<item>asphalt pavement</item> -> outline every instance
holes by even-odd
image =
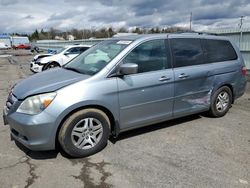
[[[68,159],[61,151],[52,151],[34,152],[11,140],[9,126],[4,126],[0,117],[0,188],[45,187],[49,188],[66,187],[85,187],[89,188],[96,187],[104,188],[115,187],[123,188],[142,187],[150,188],[155,187],[197,187],[201,188],[206,187],[223,187],[227,188],[244,187],[250,187],[250,88],[249,88],[244,96],[237,100],[227,115],[221,118],[212,118],[206,117],[200,114],[169,121],[130,131],[122,134],[115,140],[110,141],[104,150],[94,155],[87,158],[77,159]],[[29,70],[29,62],[34,56],[27,51],[23,50],[19,51],[0,51],[0,106],[4,106],[9,91],[12,85],[22,79],[32,74]]]

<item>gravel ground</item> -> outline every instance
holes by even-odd
[[[11,187],[15,188],[28,187],[108,187],[122,187],[126,188],[135,187],[221,187],[229,188],[242,187],[250,187],[250,88],[248,88],[247,93],[236,102],[225,117],[216,119],[205,117],[201,115],[194,115],[142,128],[124,133],[120,135],[116,142],[109,142],[106,148],[97,154],[87,158],[79,159],[68,159],[58,151],[33,152],[28,150],[19,144],[10,140],[10,132],[8,126],[4,126],[0,117],[0,187],[6,188]],[[3,108],[10,87],[16,82],[32,74],[29,70],[29,62],[33,56],[27,51],[21,49],[16,51],[0,51],[0,103]],[[1,54],[9,54],[14,56],[6,57],[1,56]]]

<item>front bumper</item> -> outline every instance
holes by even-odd
[[[4,106],[3,113],[3,121],[4,125],[7,125],[8,124],[6,116],[7,116],[7,108],[8,107]]]
[[[5,107],[4,106],[3,117],[5,124],[9,124],[11,132],[11,136],[26,147],[32,150],[37,150],[35,151],[44,150],[51,150],[55,149],[55,139],[56,135],[55,122],[55,117],[52,116],[45,112],[44,111],[37,115],[32,115],[34,116],[18,113],[19,112],[14,112],[8,115],[5,109],[7,108]]]
[[[35,73],[42,72],[43,65],[39,65],[34,62],[33,60],[30,64],[30,70]]]

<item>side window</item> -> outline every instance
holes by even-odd
[[[206,63],[210,63],[217,62],[233,60],[237,59],[237,55],[234,49],[229,41],[221,40],[203,39],[205,40],[202,40],[204,51],[206,62]]]
[[[72,47],[74,48],[70,48],[70,49],[66,51],[69,52],[71,54],[79,54],[80,52],[79,51],[79,47]]]
[[[167,65],[166,66],[167,60],[170,58],[167,58],[167,53],[165,43],[165,41],[161,39],[159,40],[154,40],[145,42],[141,44],[134,49],[123,59],[123,63],[133,63],[138,64],[138,73],[160,70],[165,69]]]
[[[87,50],[89,48],[87,47],[80,47],[80,53],[81,53]]]
[[[174,57],[174,61],[175,67],[179,67],[195,65],[203,64],[203,60],[204,58],[202,49],[200,39],[186,38],[179,38],[175,39],[171,39],[170,42],[172,50],[173,55]]]

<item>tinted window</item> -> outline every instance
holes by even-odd
[[[164,40],[153,40],[141,44],[130,52],[125,58],[122,63],[133,63],[138,64],[138,73],[147,72],[152,71],[165,69],[167,60],[167,54]]]
[[[72,47],[74,48],[70,48],[70,49],[66,51],[69,52],[71,54],[79,54],[80,52],[79,51],[79,47]]]
[[[81,53],[87,50],[89,48],[87,47],[80,47],[80,53]]]
[[[200,39],[190,39],[182,38],[178,38],[176,39],[171,39],[170,41],[173,54],[174,57],[175,67],[179,67],[186,66],[202,64],[203,62],[203,53],[201,45]]]
[[[205,39],[203,40],[202,40],[206,62],[207,63],[217,62],[224,61],[233,60],[237,59],[237,55],[234,49],[229,41],[219,40],[209,40]]]

